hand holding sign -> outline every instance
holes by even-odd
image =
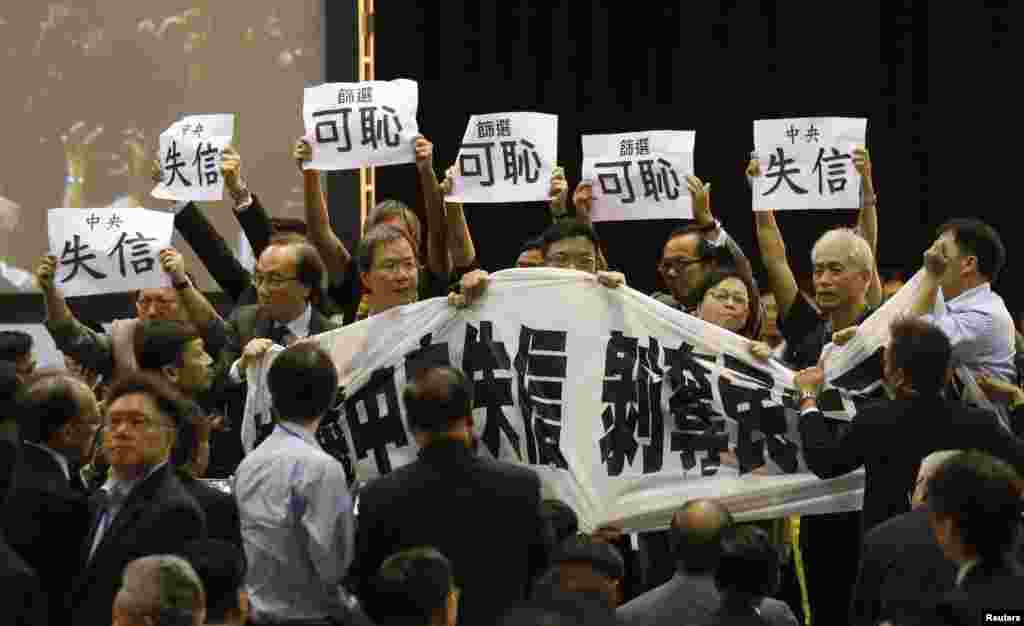
[[[222,199],[225,186],[228,182],[220,162],[224,150],[228,147],[234,132],[235,118],[234,114],[187,115],[160,134],[160,159],[162,171],[160,181],[152,192],[153,197],[183,201],[214,201]]]

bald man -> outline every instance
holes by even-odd
[[[634,599],[617,610],[619,623],[628,626],[664,626],[685,623],[706,623],[721,605],[720,595],[713,580],[722,552],[721,543],[723,532],[735,524],[731,513],[722,505],[711,499],[690,500],[672,516],[670,539],[676,564],[676,573],[668,582]],[[796,618],[786,603],[766,597],[759,607],[761,617],[769,623],[796,626]]]
[[[202,626],[205,621],[205,593],[200,579],[189,563],[180,557],[168,555],[155,555],[134,560],[125,567],[120,588],[115,598],[112,613],[112,626]]]

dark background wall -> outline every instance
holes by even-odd
[[[559,114],[559,160],[574,188],[581,170],[580,134],[657,129],[696,129],[696,174],[711,183],[714,212],[753,259],[757,257],[749,195],[742,173],[752,145],[752,120],[759,118],[818,115],[866,116],[880,212],[880,265],[915,271],[937,225],[952,215],[976,215],[995,225],[1010,245],[1017,219],[1012,204],[1013,157],[1002,129],[1012,128],[1016,104],[1011,98],[1019,74],[1011,51],[1007,3],[942,3],[906,0],[842,4],[751,1],[640,2],[447,0],[435,3],[378,2],[376,19],[378,80],[405,77],[420,82],[420,130],[434,141],[438,174],[454,160],[469,114],[530,109]],[[483,267],[492,270],[510,266],[521,243],[548,224],[541,204],[473,205],[466,209]],[[598,224],[612,266],[626,272],[632,285],[645,291],[655,288],[655,263],[671,222]],[[784,214],[779,219],[797,275],[809,273],[809,251],[815,237],[828,226],[855,223],[854,211]],[[413,205],[419,202],[412,165],[377,169],[378,197],[398,197]],[[1024,304],[1013,292],[1009,273],[997,285],[1014,309]]]

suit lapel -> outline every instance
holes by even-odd
[[[156,471],[133,489],[127,498],[116,516],[105,531],[95,552],[92,561],[97,560],[105,548],[130,525],[137,517],[143,513],[153,494],[163,482],[169,466],[166,465]],[[96,515],[86,551],[86,559],[88,559],[88,552],[94,539],[100,517]]]
[[[269,338],[273,327],[273,322],[263,309],[262,307],[259,307],[254,320],[251,339],[254,338]]]

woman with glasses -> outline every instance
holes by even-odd
[[[750,281],[738,272],[731,269],[715,269],[710,272],[695,293],[694,301],[698,304],[694,314],[703,320],[751,339],[756,337],[755,331],[757,315],[752,309],[751,304],[754,289]]]

